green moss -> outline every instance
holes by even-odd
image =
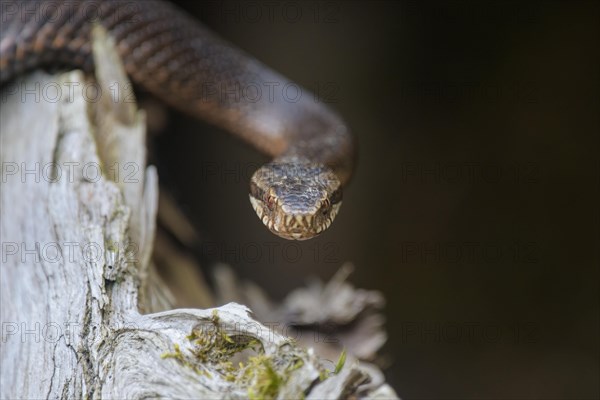
[[[118,245],[116,242],[112,241],[107,241],[105,245],[106,245],[106,248],[108,251],[116,253],[118,250]]]
[[[178,344],[174,344],[175,352],[171,353],[163,353],[160,357],[164,359],[169,358],[174,358],[179,360],[183,359],[183,355]]]
[[[335,368],[334,373],[337,374],[341,371],[346,361],[346,349],[343,349],[336,364]]]
[[[210,374],[206,371],[201,370],[193,363],[188,360],[181,351],[179,345],[175,344],[174,347],[175,351],[172,353],[163,353],[161,356],[162,359],[170,358],[174,358],[187,367],[194,370],[196,373],[205,375],[210,376]]]
[[[210,325],[204,325],[194,330],[187,338],[193,343],[194,347],[193,353],[197,360],[202,363],[217,363],[223,367],[226,371],[233,369],[229,360],[236,354],[247,349],[252,349],[257,350],[260,344],[257,340],[248,336],[240,335],[235,337],[235,341],[221,326],[218,314],[215,310],[209,321]]]
[[[283,377],[276,372],[269,357],[255,357],[249,361],[249,368],[247,368],[244,375],[248,375],[252,383],[248,389],[248,395],[250,399],[271,399],[275,397],[284,381]],[[248,376],[244,376],[247,380]]]
[[[174,358],[184,365],[193,369],[199,373],[208,374],[201,370],[210,365],[210,369],[219,373],[222,379],[234,383],[236,387],[246,388],[249,399],[271,399],[276,398],[280,390],[288,381],[293,373],[304,366],[304,359],[309,358],[305,350],[288,344],[281,346],[275,354],[269,355],[265,354],[261,342],[248,335],[242,334],[231,336],[222,328],[219,314],[215,311],[207,322],[195,328],[186,338],[193,345],[190,353],[184,354],[178,345],[174,346],[175,352],[164,354],[162,358]],[[233,357],[246,350],[252,350],[256,355],[250,355],[243,361],[233,362]],[[345,352],[343,352],[338,363],[339,368],[342,368],[345,358]],[[321,370],[321,375],[325,374],[324,379],[329,376],[329,371]]]
[[[343,349],[340,355],[333,371],[327,370],[328,369],[323,369],[319,370],[319,381],[323,381],[327,379],[333,374],[337,374],[342,370],[344,366],[346,361],[347,355],[346,349]]]
[[[321,369],[319,372],[319,380],[322,381],[323,381],[329,378],[330,374],[330,371],[325,369]]]
[[[234,338],[230,337],[220,324],[220,320],[216,309],[207,323],[195,328],[186,338],[192,345],[191,356],[183,353],[178,344],[174,345],[175,352],[162,354],[162,359],[171,358],[178,360],[183,365],[192,369],[198,373],[211,377],[210,373],[203,369],[205,365],[210,365],[225,377],[226,380],[234,381],[235,377],[234,373],[236,369],[230,360],[235,355],[247,349],[252,349],[256,351],[260,347],[260,343],[252,337],[240,335]]]
[[[268,356],[263,354],[249,358],[247,364],[240,363],[237,375],[236,383],[247,387],[247,391],[249,399],[272,399],[276,397],[282,386],[284,386],[291,376],[293,372],[301,368],[305,364],[300,356],[291,352],[286,353],[272,356]]]

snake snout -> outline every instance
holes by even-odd
[[[282,230],[280,229],[279,235],[285,238],[297,240],[304,240],[309,239],[317,235],[316,229],[314,227],[312,223],[312,216],[302,215],[292,215],[285,217],[285,223]]]
[[[289,214],[282,212],[274,219],[274,223],[270,228],[272,232],[281,237],[293,240],[306,240],[315,237],[325,229],[319,229],[320,223],[314,214]]]
[[[301,214],[297,215],[289,215],[285,216],[285,222],[286,230],[291,233],[309,232],[314,230],[313,223],[313,219],[312,215],[304,215]]]

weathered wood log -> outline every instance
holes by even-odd
[[[159,282],[149,285],[158,193],[156,169],[145,165],[145,117],[131,96],[130,87],[110,40],[98,29],[95,41],[96,76],[94,80],[77,71],[54,75],[38,72],[2,88],[0,119],[1,161],[0,226],[3,259],[0,275],[2,338],[0,354],[0,398],[112,398],[334,398],[355,397],[396,398],[392,389],[382,382],[379,371],[350,357],[332,370],[316,354],[254,320],[246,306],[232,303],[213,309],[178,309],[165,311],[171,304],[167,289]]]

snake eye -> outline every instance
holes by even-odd
[[[323,215],[327,215],[329,211],[330,206],[330,202],[329,201],[325,201],[321,209],[321,211]]]
[[[275,199],[274,197],[269,195],[266,200],[267,207],[271,210],[273,210],[275,205]]]

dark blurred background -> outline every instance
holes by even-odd
[[[179,3],[220,35],[315,93],[344,116],[360,141],[359,165],[335,224],[318,239],[300,243],[281,240],[267,231],[251,209],[247,195],[249,175],[266,159],[246,145],[214,128],[172,111],[167,134],[158,138],[160,174],[204,238],[203,256],[230,263],[243,278],[256,282],[277,300],[315,275],[328,280],[346,260],[357,267],[350,279],[356,286],[382,291],[387,299],[386,314],[389,339],[383,353],[388,355],[387,378],[403,399],[599,399],[599,207],[600,5],[599,1],[473,2],[458,1],[192,2]]]

